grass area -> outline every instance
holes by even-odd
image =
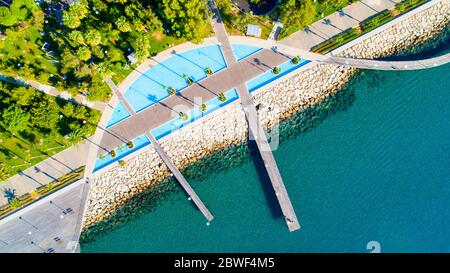
[[[50,96],[29,87],[18,87],[10,83],[0,82],[0,182],[24,170],[69,147],[78,143],[93,134],[101,115],[100,111]]]
[[[299,1],[294,6],[287,4],[293,0],[284,0],[277,8],[274,12],[276,16],[280,16],[284,24],[284,26],[279,35],[279,39],[284,38],[296,32],[301,30],[307,26],[332,14],[359,0],[305,0]]]
[[[85,167],[83,166],[67,174],[48,184],[44,186],[38,188],[32,192],[19,197],[15,197],[11,196],[10,202],[6,205],[0,207],[0,219],[1,219],[19,210],[24,207],[29,205],[38,200],[74,182],[75,182],[83,177]]]
[[[267,39],[272,31],[273,25],[273,19],[271,15],[261,16],[256,16],[241,12],[235,4],[231,4],[230,0],[218,0],[217,4],[219,8],[226,27],[228,33],[232,35],[245,35],[248,24],[252,24],[257,25],[261,27],[261,39]]]
[[[399,16],[423,4],[430,0],[406,0],[396,4],[395,8],[391,10],[385,10],[380,13],[361,22],[357,28],[352,28],[345,31],[315,46],[310,50],[313,52],[320,53],[324,54],[333,50],[375,29]]]
[[[61,136],[48,139],[43,135],[37,132],[36,132],[29,136],[30,137],[37,140],[36,142],[31,142],[21,137],[20,135],[11,137],[7,139],[0,139],[0,162],[10,167],[10,171],[8,175],[3,177],[3,180],[22,171],[63,150],[70,146],[67,140]]]

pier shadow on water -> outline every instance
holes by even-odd
[[[251,158],[260,182],[263,191],[266,199],[267,205],[271,212],[271,214],[274,219],[279,218],[283,216],[278,201],[276,197],[274,188],[273,188],[262,158],[258,149],[256,141],[250,139],[247,143]]]

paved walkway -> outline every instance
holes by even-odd
[[[290,59],[289,57],[269,50],[262,50],[255,54],[219,72],[214,74],[195,84],[186,88],[176,95],[173,95],[145,109],[117,124],[107,129],[106,135],[102,140],[100,146],[107,150],[111,150],[132,140],[148,131],[158,127],[179,116],[177,109],[184,109],[185,112],[201,104],[217,97],[219,93],[230,90],[243,83],[257,76]]]
[[[255,104],[246,86],[246,81],[241,81],[236,87],[242,107],[245,113],[249,129],[249,140],[255,140],[267,173],[276,195],[278,202],[287,224],[289,231],[294,231],[299,229],[300,225],[291,202],[278,168],[266,135],[263,127],[259,120]],[[210,7],[215,15],[212,21],[213,28],[220,43],[222,52],[227,62],[229,69],[238,66],[233,50],[229,50],[231,45],[219,12],[215,6],[213,1],[210,1]],[[251,56],[250,58],[260,59],[260,57]],[[265,58],[258,62],[267,62]],[[270,69],[275,66],[271,66]],[[280,55],[286,57],[285,55]]]
[[[73,235],[76,229],[79,214],[78,212],[82,191],[82,184],[78,183],[74,183],[41,200],[31,206],[27,207],[5,219],[0,220],[0,252],[6,252],[10,253],[15,252],[37,253],[46,251],[50,248],[53,248],[55,252],[71,252],[73,247],[77,245],[73,240]],[[66,214],[62,211],[69,208],[71,212]],[[59,237],[59,242],[53,239]]]
[[[30,168],[27,169],[22,172],[11,177],[5,181],[0,183],[0,206],[5,204],[8,202],[8,198],[13,191],[16,197],[31,192],[40,186],[45,185],[66,174],[86,164],[87,151],[89,146],[88,141],[74,146],[54,155]]]
[[[309,51],[314,46],[334,36],[347,29],[357,27],[359,23],[372,16],[386,9],[390,9],[394,8],[396,3],[401,2],[401,0],[362,0],[342,9],[342,11],[336,12],[319,21],[315,22],[306,29],[295,33],[286,38],[281,40],[281,42],[287,45]]]
[[[98,102],[92,102],[88,101],[84,95],[79,94],[74,97],[70,94],[66,92],[62,92],[58,91],[55,87],[39,83],[39,82],[31,80],[27,81],[23,81],[0,75],[0,80],[23,86],[30,86],[37,90],[42,92],[48,95],[60,98],[64,100],[69,100],[81,105],[82,105],[102,111],[106,105],[104,102],[96,101]]]

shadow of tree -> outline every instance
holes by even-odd
[[[4,194],[4,196],[7,200],[8,203],[15,199],[16,197],[16,193],[15,195],[16,190],[11,188],[7,188],[3,190]]]

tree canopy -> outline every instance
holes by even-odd
[[[206,22],[205,18],[206,10],[205,2],[201,0],[161,0],[159,4],[160,8],[161,14],[165,22],[170,26],[170,30],[178,37],[184,37],[188,39],[195,40],[199,39],[199,34],[197,30],[201,24],[205,24]]]

